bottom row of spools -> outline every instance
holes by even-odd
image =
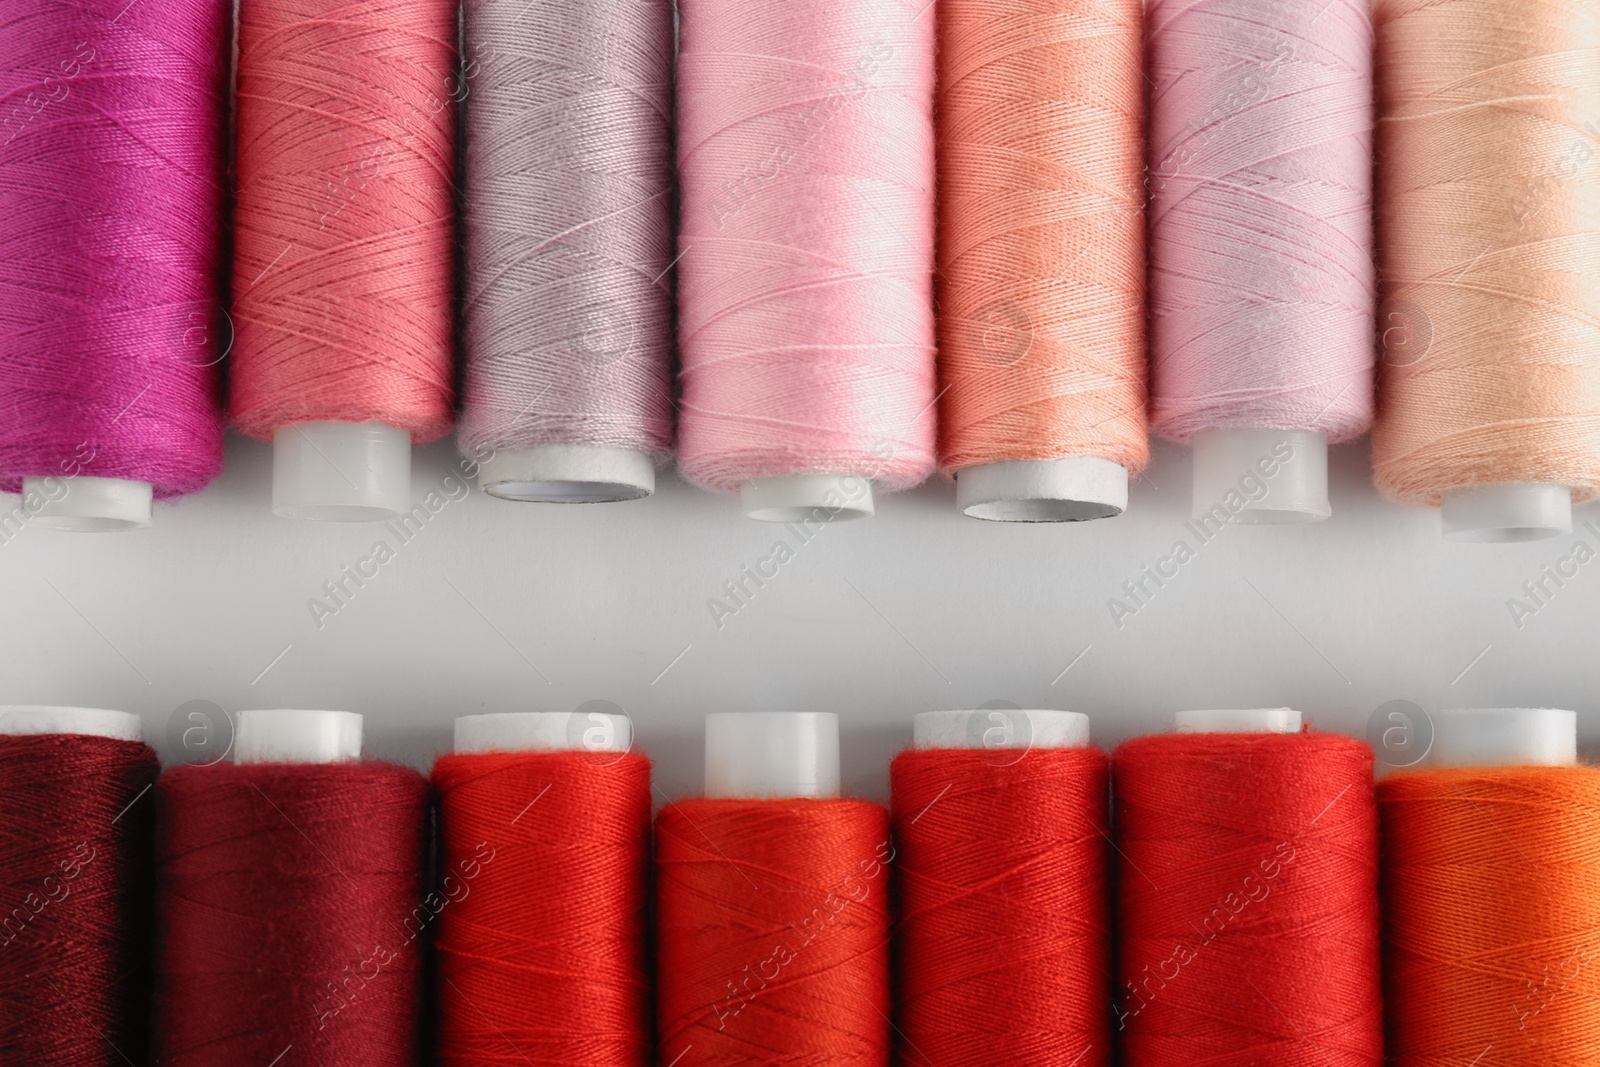
[[[1429,765],[1374,780],[1374,753],[1361,741],[1304,728],[1295,711],[1181,712],[1175,733],[1126,741],[1109,756],[1089,744],[1087,718],[1068,712],[931,712],[915,717],[913,745],[891,762],[891,806],[839,796],[838,719],[814,712],[708,715],[704,797],[663,802],[651,831],[651,772],[624,717],[533,713],[463,717],[431,776],[360,757],[361,717],[348,712],[240,712],[231,761],[161,770],[131,714],[80,709],[13,708],[0,715],[0,1060],[18,1064],[411,1065],[425,1058],[456,1065],[906,1065],[1337,1064],[1493,1065],[1595,1063],[1600,1036],[1600,771],[1577,765],[1574,713],[1531,708],[1440,713]]]

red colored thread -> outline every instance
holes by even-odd
[[[1125,742],[1112,756],[1120,870],[1119,955],[1121,982],[1114,1005],[1128,1067],[1230,1064],[1253,1067],[1379,1065],[1384,1061],[1377,888],[1378,841],[1371,752],[1367,745],[1336,734],[1177,734]]]
[[[35,1067],[104,1067],[145,1062],[150,957],[149,910],[155,804],[146,794],[160,770],[155,754],[142,743],[79,735],[0,736],[0,1062]]]
[[[646,1067],[652,1054],[646,926],[650,848],[650,765],[643,756],[584,752],[445,755],[436,762],[432,776],[439,796],[441,888],[452,903],[441,913],[437,941],[440,1007],[439,1062],[446,1067],[478,1067],[522,1063],[600,1067]]]
[[[1026,1064],[1032,1067],[1101,1067],[1111,1062],[1111,1031],[1105,1007],[1111,984],[1110,873],[1105,835],[1109,794],[1108,760],[1099,750],[908,750],[896,756],[890,768],[898,903],[896,990],[897,1061],[905,1067],[992,1067],[996,1064]]]
[[[658,931],[658,1063],[687,1067],[886,1067],[890,1053],[888,865],[893,857],[885,810],[877,805],[853,799],[694,799],[668,805],[657,817]]]
[[[345,1067],[410,1067],[415,1061],[421,1012],[419,942],[442,905],[436,893],[423,896],[427,787],[419,773],[379,762],[328,764],[224,764],[177,767],[159,780],[159,902],[163,937],[158,951],[157,1044],[163,1067],[230,1067],[271,1063],[292,1047],[292,1063]]]

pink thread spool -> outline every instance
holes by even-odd
[[[1365,0],[1151,0],[1146,19],[1150,81],[1152,423],[1160,433],[1193,446],[1194,518],[1239,523],[1300,523],[1328,518],[1327,445],[1359,437],[1372,421],[1375,360],[1375,272],[1371,253],[1372,27]]]
[[[934,468],[935,377],[932,302],[933,230],[933,19],[924,4],[897,0],[689,0],[683,5],[678,90],[678,157],[682,194],[679,271],[682,402],[679,463],[686,478],[712,491],[740,491],[746,516],[775,521],[844,519],[872,515],[873,485],[892,491],[919,484]]]

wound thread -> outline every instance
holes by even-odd
[[[417,444],[446,435],[453,422],[454,100],[457,84],[457,10],[448,0],[355,0],[333,8],[321,0],[243,0],[240,9],[237,82],[234,313],[237,337],[231,365],[230,419],[246,435],[270,440],[276,428],[303,421],[375,422],[410,431]]]
[[[465,376],[460,444],[464,455],[553,444],[637,450],[660,461],[670,454],[674,433],[672,102],[673,10],[664,0],[590,0],[580,3],[475,0],[465,6]]]
[[[70,481],[81,475],[151,483],[156,498],[197,492],[221,472],[223,430],[218,369],[227,335],[221,295],[224,204],[224,127],[229,6],[220,0],[96,0],[14,0],[0,15],[0,397],[0,491],[19,492],[25,476]]]
[[[80,735],[0,736],[0,826],[4,826],[4,846],[0,848],[0,1059],[33,1067],[104,1067],[146,1062],[152,929],[150,918],[156,802],[147,795],[160,770],[155,753],[143,743]]]
[[[1589,767],[1513,767],[1410,772],[1388,776],[1377,787],[1383,834],[1383,893],[1390,1062],[1402,1067],[1445,1062],[1467,1050],[1487,1067],[1566,1067],[1591,1062],[1600,1023],[1595,1007],[1600,985],[1600,771]]]
[[[156,1043],[160,1063],[184,1067],[234,1067],[242,1063],[269,1063],[289,1048],[306,1062],[412,1067],[418,1052],[421,1005],[421,953],[434,916],[447,905],[439,893],[424,894],[424,852],[428,813],[427,784],[415,771],[374,761],[324,764],[223,764],[173,767],[159,780],[159,907],[163,932],[158,954]]]
[[[1151,421],[1157,432],[1181,442],[1208,428],[1305,430],[1324,433],[1333,444],[1358,437],[1368,429],[1373,413],[1375,270],[1372,257],[1372,25],[1366,0],[1150,0],[1146,19],[1150,94]]]
[[[922,1],[870,0],[844,5],[827,0],[691,0],[683,5],[678,73],[678,163],[682,198],[679,243],[681,379],[680,465],[686,479],[710,490],[731,492],[750,479],[797,474],[858,475],[892,491],[917,485],[934,469],[935,344],[932,304],[934,20]]]
[[[885,809],[863,801],[842,799],[747,800],[689,799],[665,806],[656,820],[658,1025],[658,1062],[687,1067],[770,1067],[790,1063],[825,1063],[839,1067],[883,1067],[890,1055],[888,862],[893,858]]]
[[[896,1062],[905,1066],[974,1067],[999,1063],[1062,1067],[1102,1067],[1112,1062],[1111,1022],[1104,1009],[1112,982],[1108,828],[1109,768],[1105,753],[1090,749],[968,750],[918,749],[901,752],[891,764],[892,821],[896,851]]]
[[[1363,743],[1337,735],[1309,732],[1293,734],[1177,734],[1134,739],[1112,753],[1119,861],[1119,957],[1121,982],[1114,1005],[1125,1063],[1131,1067],[1182,1062],[1266,1065],[1323,1063],[1379,1067],[1384,1057],[1377,882],[1378,846],[1372,751]]]
[[[1110,459],[1136,473],[1147,463],[1143,150],[1142,7],[1139,0],[1058,0],[1052,3],[945,0],[939,8],[941,78],[939,90],[941,467],[951,471],[994,462],[1092,456]]]
[[[439,1062],[447,1067],[487,1067],[525,1058],[534,1063],[588,1064],[594,1067],[646,1067],[653,1059],[647,928],[650,848],[650,765],[642,755],[582,752],[441,755],[432,772],[438,797],[442,888],[455,902],[440,915],[436,948],[439,964]]]

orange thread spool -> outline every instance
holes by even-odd
[[[1484,1067],[1573,1067],[1593,1064],[1600,1045],[1600,769],[1585,767],[1511,767],[1438,770],[1392,775],[1377,784],[1383,847],[1382,872],[1390,1062],[1400,1067],[1421,1067],[1456,1062]]]

